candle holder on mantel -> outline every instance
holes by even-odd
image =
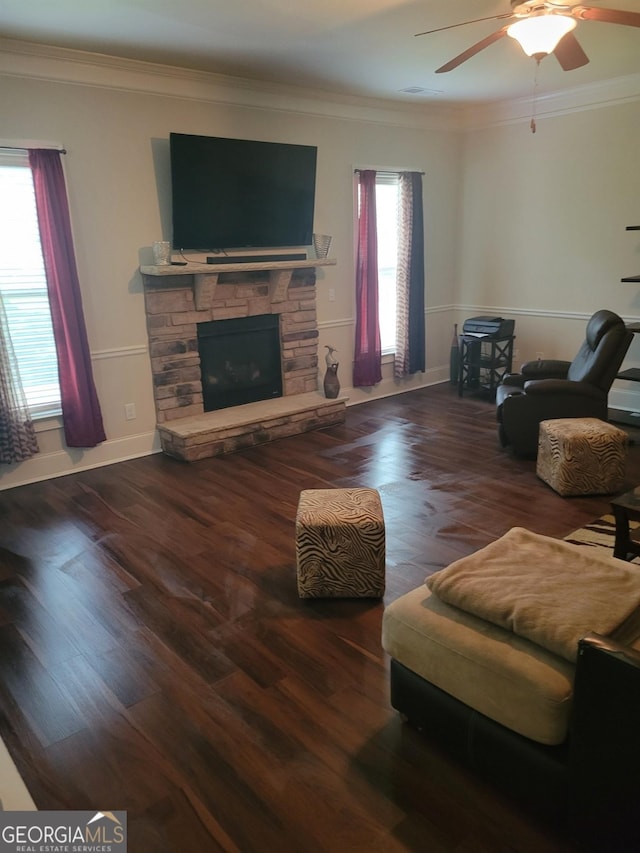
[[[316,256],[317,259],[327,259],[332,239],[331,235],[320,234],[313,233],[313,243]]]
[[[171,246],[169,241],[153,241],[152,248],[155,266],[163,266],[171,264]]]

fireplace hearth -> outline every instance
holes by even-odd
[[[206,412],[282,396],[282,379],[280,347],[279,314],[266,314],[254,316],[198,323],[197,330],[204,410]]]

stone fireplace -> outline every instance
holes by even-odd
[[[277,438],[345,421],[345,399],[327,400],[318,391],[318,337],[315,288],[315,267],[335,263],[335,260],[287,261],[216,265],[213,269],[204,264],[142,267],[154,394],[158,428],[164,452],[190,462]],[[238,328],[246,327],[259,352],[247,357],[245,347],[232,342]],[[249,401],[237,392],[242,383],[249,388]],[[229,330],[231,335],[221,347],[217,340]],[[266,385],[261,381],[268,372],[271,376]],[[216,394],[224,386],[223,398]],[[272,349],[265,349],[269,337]],[[216,351],[210,357],[208,347]]]

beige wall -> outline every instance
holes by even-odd
[[[67,149],[65,163],[82,294],[96,380],[108,440],[96,450],[66,450],[56,421],[40,426],[41,454],[26,463],[1,468],[0,489],[158,450],[156,434],[142,288],[138,265],[151,262],[150,247],[153,240],[170,238],[168,136],[171,131],[318,145],[318,161],[315,230],[334,235],[331,253],[339,263],[318,271],[318,306],[321,354],[326,342],[339,349],[341,382],[354,402],[446,378],[452,313],[461,138],[455,130],[432,128],[424,109],[402,109],[345,100],[331,104],[295,93],[251,92],[241,86],[231,90],[216,77],[132,63],[92,62],[85,55],[56,51],[30,62],[18,52],[2,55],[0,97],[3,143],[31,140],[57,141]],[[428,251],[427,271],[428,371],[400,385],[392,381],[387,365],[383,384],[372,392],[349,391],[353,345],[353,167],[370,166],[424,170],[426,232]],[[138,418],[125,421],[124,404],[134,401]],[[336,301],[329,302],[329,288],[335,289]]]
[[[565,111],[560,115],[539,116],[535,135],[529,131],[527,119],[473,131],[465,139],[459,280],[459,297],[462,313],[484,313],[478,307],[515,317],[518,357],[521,362],[542,353],[547,357],[572,358],[584,336],[585,321],[596,309],[607,308],[634,322],[640,318],[640,284],[622,283],[620,278],[640,274],[640,232],[626,232],[625,225],[640,224],[640,170],[638,166],[638,141],[640,130],[640,87],[633,98],[610,99],[598,108]],[[635,383],[615,382],[609,404],[639,410],[640,400]],[[637,366],[640,355],[640,340],[634,341],[624,366]]]

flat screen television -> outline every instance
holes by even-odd
[[[302,247],[312,243],[317,150],[314,146],[170,133],[170,146],[173,230],[172,243],[175,249],[211,251],[251,247]]]

